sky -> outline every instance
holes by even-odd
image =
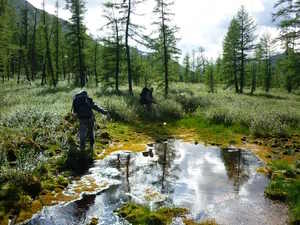
[[[205,48],[205,55],[210,59],[216,59],[222,52],[222,43],[230,22],[232,18],[236,15],[239,8],[243,5],[256,22],[257,26],[257,36],[261,35],[266,32],[270,33],[273,38],[278,35],[276,24],[272,23],[272,13],[275,0],[176,0],[173,9],[174,14],[173,22],[180,28],[177,37],[179,38],[178,47],[182,52],[182,57],[187,53],[191,54],[192,50],[197,50],[200,46]],[[86,4],[85,25],[87,26],[89,34],[92,34],[94,37],[101,36],[99,29],[105,22],[101,15],[103,14],[102,9],[102,4],[103,0],[85,0]],[[151,29],[150,29],[153,18],[151,12],[153,8],[153,0],[148,0],[143,4],[138,7],[138,11],[144,15],[136,19],[135,23],[146,25],[145,33],[150,35]],[[64,9],[65,4],[65,0],[60,0],[60,17],[67,20],[70,16],[70,13]],[[54,14],[55,10],[55,0],[46,0],[46,10],[50,13]],[[41,0],[27,0],[36,7],[41,8]]]

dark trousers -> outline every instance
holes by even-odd
[[[80,150],[85,150],[86,139],[88,138],[90,142],[90,150],[93,151],[93,147],[95,139],[94,136],[94,119],[92,118],[88,119],[80,119],[79,135],[80,141]]]

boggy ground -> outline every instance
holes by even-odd
[[[252,150],[268,165],[261,170],[271,177],[271,181],[265,192],[266,196],[276,200],[284,201],[290,206],[290,221],[294,224],[299,224],[300,206],[300,180],[299,176],[300,164],[300,137],[300,112],[299,95],[289,95],[276,91],[276,95],[269,94],[265,95],[259,93],[255,96],[237,95],[220,90],[215,94],[208,94],[204,87],[200,85],[172,84],[169,100],[164,100],[160,92],[155,93],[158,103],[150,114],[138,105],[138,97],[130,97],[125,94],[118,96],[108,89],[102,89],[88,88],[90,95],[110,111],[114,121],[109,122],[97,115],[95,158],[101,159],[112,152],[118,150],[143,151],[147,143],[174,137],[186,140],[220,146],[225,148],[231,145]],[[18,222],[28,219],[45,205],[50,205],[62,201],[68,201],[73,200],[68,196],[63,195],[62,190],[78,175],[76,165],[71,163],[78,158],[86,157],[86,154],[78,155],[73,151],[78,145],[76,136],[78,125],[69,112],[71,107],[71,96],[79,90],[63,85],[55,89],[43,88],[33,84],[30,89],[25,85],[16,85],[13,81],[0,88],[0,102],[2,106],[0,110],[0,164],[1,168],[0,179],[0,218],[1,224],[7,224],[9,216],[16,216]],[[89,159],[86,159],[88,167]]]

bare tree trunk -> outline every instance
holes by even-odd
[[[80,9],[79,0],[77,0],[76,3],[76,16],[77,14],[76,23],[77,35],[78,49],[78,53],[79,67],[80,83],[81,87],[84,87],[86,82],[85,71],[83,59],[83,52],[82,54],[83,43],[82,43],[83,41],[81,37],[80,17]]]
[[[48,26],[46,22],[46,19],[45,4],[43,0],[43,19],[44,31],[46,46],[46,57],[48,68],[49,71],[52,79],[52,85],[56,86],[54,74],[52,63],[50,48],[49,38],[50,39],[48,32]]]
[[[164,63],[165,81],[165,98],[167,98],[168,94],[168,72],[169,74],[168,67],[168,56],[167,41],[166,32],[165,21],[164,8],[164,4],[163,0],[162,0],[161,4],[162,16],[161,14],[162,24],[163,41],[164,53]]]
[[[115,21],[116,35],[116,61],[115,78],[115,85],[116,91],[119,95],[119,78],[120,62],[120,47],[119,32],[118,23],[119,22]]]
[[[57,9],[56,16],[56,26],[55,30],[56,28],[55,37],[55,48],[56,50],[55,55],[56,71],[55,79],[54,83],[55,82],[54,86],[56,86],[58,82],[59,78],[59,23],[58,12],[59,4],[58,6],[58,1],[56,1],[56,11]]]
[[[34,22],[32,38],[31,55],[31,79],[34,80],[36,76],[36,51],[35,46],[36,38],[36,34],[37,18],[37,10],[36,8],[34,15]]]
[[[129,28],[130,24],[131,6],[131,0],[128,0],[128,12],[126,24],[125,40],[126,50],[127,68],[128,76],[129,94],[132,95],[133,95],[132,84],[132,76],[131,65],[130,48],[128,41],[129,41]]]
[[[97,67],[97,54],[98,48],[98,44],[97,40],[95,44],[94,55],[94,71],[95,79],[96,87],[98,87],[98,82]]]

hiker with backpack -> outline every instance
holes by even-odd
[[[105,115],[109,115],[108,111],[98,106],[94,103],[93,99],[89,97],[86,91],[82,91],[74,96],[73,98],[72,111],[76,116],[79,120],[80,124],[79,130],[80,146],[80,150],[84,152],[85,148],[86,138],[88,137],[90,141],[90,152],[92,155],[93,151],[93,147],[95,139],[94,136],[94,127],[95,117],[93,111],[94,110],[101,113]]]
[[[153,97],[153,88],[150,88],[150,89],[146,87],[144,87],[140,95],[140,104],[144,106],[145,107],[147,111],[151,111],[152,108],[152,104],[156,104],[156,103]]]

